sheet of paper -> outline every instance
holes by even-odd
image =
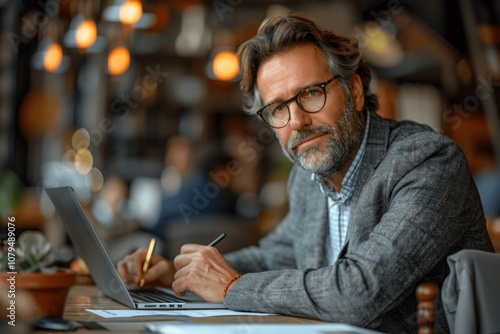
[[[207,334],[233,334],[248,333],[271,334],[281,333],[294,334],[374,334],[379,332],[344,324],[335,324],[333,323],[319,324],[262,324],[240,323],[242,324],[156,324],[146,325],[147,329],[153,332],[163,334],[196,334],[200,333]]]
[[[146,328],[147,324],[149,326],[153,325],[156,326],[161,326],[167,324],[177,324],[183,322],[178,321],[164,322],[166,321],[160,322],[162,321],[156,322],[140,322],[118,321],[102,321],[96,323],[108,331],[129,332],[143,332],[147,330]]]
[[[167,311],[159,310],[102,310],[86,309],[86,311],[91,312],[95,314],[104,318],[112,318],[125,317],[123,318],[142,316],[168,316],[170,315],[175,316],[198,317],[234,316],[244,315],[259,316],[266,316],[272,314],[262,313],[244,312],[240,312],[224,309],[202,310],[171,310]]]

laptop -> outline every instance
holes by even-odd
[[[227,308],[221,303],[209,303],[192,293],[187,293],[184,297],[177,296],[173,290],[164,288],[144,289],[131,289],[127,287],[119,275],[104,246],[97,234],[81,205],[74,191],[70,186],[54,188],[44,188],[55,207],[78,255],[84,260],[97,286],[102,290],[105,295],[118,302],[133,309],[159,309],[163,310],[176,309],[222,309]]]

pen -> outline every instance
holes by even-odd
[[[144,261],[142,272],[143,272],[142,275],[140,282],[140,287],[143,287],[145,282],[145,280],[144,276],[146,272],[148,269],[151,258],[152,255],[156,244],[156,239],[154,238],[152,238],[150,242],[146,256],[145,263]]]
[[[223,233],[220,235],[209,244],[207,245],[210,246],[214,246],[218,243],[227,236],[225,235],[227,234]]]
[[[156,244],[156,239],[152,238],[150,242],[146,256],[145,262],[144,262],[142,271],[143,273],[142,277],[140,281],[140,287],[144,287],[145,280],[144,276],[146,272],[148,269],[151,258],[152,255]],[[226,233],[223,233],[220,235],[215,239],[211,242],[210,242],[208,246],[214,246],[220,242],[220,241],[226,237]]]

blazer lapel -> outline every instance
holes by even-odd
[[[352,222],[353,213],[355,209],[361,192],[365,184],[374,170],[386,154],[389,138],[390,130],[390,126],[388,121],[382,118],[376,113],[372,112],[370,115],[370,128],[368,134],[367,144],[365,153],[356,182],[356,184],[350,204],[351,208],[351,219],[348,227],[345,244],[338,257],[344,256],[347,251],[349,241],[353,236],[352,234],[354,230],[353,226],[356,222]]]
[[[328,220],[328,212],[326,196],[320,191],[319,186],[312,182],[308,192],[308,200],[315,205],[308,205],[304,216],[307,221],[304,222],[305,225],[303,241],[305,267],[314,268],[319,268],[327,265],[327,252]],[[310,241],[314,239],[314,243]]]
[[[370,118],[370,128],[368,134],[367,144],[365,153],[356,182],[356,184],[351,202],[351,207],[355,207],[361,191],[364,185],[376,167],[385,155],[387,150],[390,130],[389,124],[376,113],[371,113]]]

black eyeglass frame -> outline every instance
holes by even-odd
[[[289,123],[291,118],[290,108],[289,110],[288,104],[294,101],[296,102],[300,109],[307,113],[313,114],[321,111],[326,103],[326,86],[340,77],[339,75],[332,76],[332,78],[325,82],[312,85],[306,87],[300,90],[296,95],[289,99],[284,101],[278,101],[270,103],[259,109],[256,113],[266,124],[273,128],[277,128],[278,129],[286,127]],[[313,87],[319,87],[322,89],[324,96],[324,102],[322,106],[316,111],[311,111],[305,110],[301,104],[298,100],[299,95],[303,93],[306,90]],[[288,113],[288,119],[283,126],[274,126],[270,124],[262,115],[264,110],[269,106],[277,103],[279,104],[283,104],[286,106]]]

